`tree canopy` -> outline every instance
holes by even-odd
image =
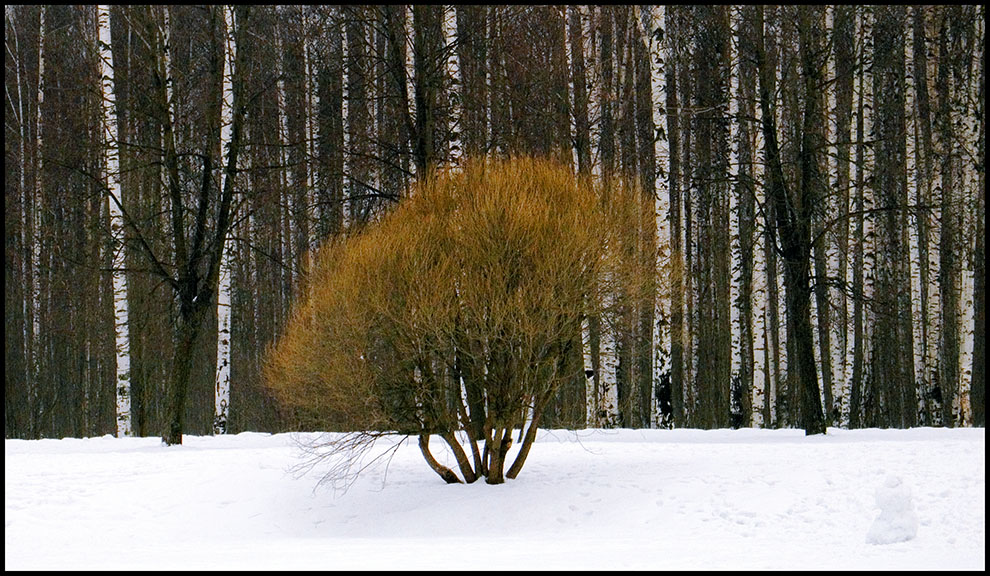
[[[489,483],[500,483],[513,429],[527,432],[507,476],[515,477],[524,462],[545,409],[563,383],[585,376],[583,366],[573,360],[581,345],[582,323],[589,314],[608,314],[644,294],[637,260],[623,257],[636,239],[637,196],[619,185],[599,186],[550,160],[517,158],[508,160],[472,160],[461,169],[442,172],[418,185],[409,200],[360,233],[325,245],[308,280],[305,295],[269,360],[267,384],[301,426],[327,430],[389,431],[418,436],[426,460],[448,482],[460,481],[454,473],[436,462],[429,451],[429,435],[443,437],[457,457],[463,479],[469,483],[483,475]],[[463,429],[474,460],[470,462],[455,433]],[[603,298],[605,294],[621,293],[621,298]]]

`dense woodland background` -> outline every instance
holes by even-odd
[[[182,412],[181,429],[192,434],[292,428],[260,382],[265,353],[283,330],[314,249],[329,238],[358,231],[407,196],[417,178],[475,155],[551,155],[582,175],[633,182],[655,202],[655,218],[644,218],[630,256],[656,262],[655,303],[626,310],[616,319],[591,318],[584,350],[589,377],[564,387],[544,421],[547,426],[712,427],[984,425],[985,8],[974,6],[694,6],[319,6],[110,6],[7,6],[5,10],[5,436],[30,438],[113,434],[160,435]]]

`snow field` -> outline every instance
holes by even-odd
[[[5,569],[476,569],[887,569],[985,569],[985,445],[984,429],[830,430],[828,436],[805,437],[801,430],[626,430],[542,431],[518,479],[502,485],[445,485],[426,465],[413,441],[400,447],[389,465],[370,468],[345,493],[315,487],[323,469],[319,467],[301,476],[290,471],[302,459],[293,434],[245,434],[211,437],[186,437],[182,446],[166,448],[155,438],[110,438],[5,441]],[[917,535],[906,541],[868,544],[868,534],[884,511],[912,511],[917,517]],[[454,465],[438,440],[431,447],[441,461]]]

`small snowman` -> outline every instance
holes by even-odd
[[[918,528],[918,518],[913,508],[910,488],[898,477],[889,475],[883,486],[876,489],[876,502],[881,512],[870,528],[866,536],[866,542],[870,544],[888,544],[907,541],[912,539],[916,536]]]

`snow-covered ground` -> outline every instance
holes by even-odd
[[[383,480],[384,466],[368,471],[344,494],[317,486],[319,467],[301,477],[289,471],[302,457],[292,435],[245,434],[213,437],[186,437],[183,446],[166,448],[155,438],[113,438],[5,441],[5,569],[445,569],[452,570],[543,569],[789,569],[985,570],[985,437],[983,429],[829,430],[828,436],[805,437],[800,430],[543,431],[518,479],[502,485],[445,485],[426,465],[413,441],[399,448]]]

